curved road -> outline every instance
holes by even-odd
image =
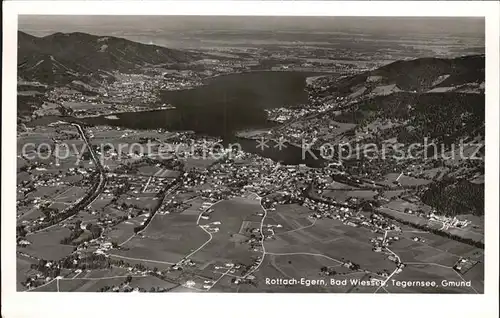
[[[30,232],[26,235],[30,235],[47,229],[67,219],[86,207],[95,201],[104,189],[106,182],[106,178],[105,171],[100,162],[89,142],[82,127],[79,124],[60,121],[53,124],[69,124],[76,127],[81,137],[86,144],[90,152],[92,160],[99,171],[99,182],[96,186],[92,186],[91,191],[75,204],[60,213],[60,214],[64,214],[73,209],[75,210],[74,213],[70,213],[68,216],[63,218],[56,223],[41,228],[35,231]]]

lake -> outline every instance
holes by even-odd
[[[259,71],[226,75],[212,78],[207,81],[206,85],[191,89],[175,91],[162,91],[162,100],[173,105],[176,109],[153,111],[135,112],[116,114],[118,118],[110,119],[105,116],[87,118],[80,120],[91,125],[103,125],[116,126],[134,129],[154,129],[161,128],[171,131],[182,131],[191,130],[199,134],[222,137],[225,142],[239,142],[246,151],[259,154],[278,161],[291,164],[307,163],[314,166],[314,163],[304,162],[301,157],[301,149],[290,145],[281,151],[271,147],[263,151],[256,149],[256,142],[235,137],[235,133],[240,130],[270,128],[276,124],[269,122],[264,109],[276,108],[308,102],[308,95],[305,89],[307,77],[320,75],[318,73],[304,72]]]
[[[294,105],[307,102],[308,95],[305,90],[305,79],[316,74],[314,73],[296,72],[281,72],[261,71],[225,75],[209,79],[205,85],[191,89],[162,92],[162,100],[173,105],[176,109],[168,110],[125,113],[117,115],[120,119],[110,120],[102,116],[85,120],[93,124],[103,124],[138,129],[164,128],[168,130],[192,130],[198,133],[221,137],[225,140],[233,140],[234,133],[239,130],[271,127],[275,124],[268,122],[264,109],[276,108],[289,105]]]

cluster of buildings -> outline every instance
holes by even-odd
[[[468,226],[471,222],[471,221],[465,219],[463,220],[458,219],[456,216],[450,217],[451,216],[441,215],[437,215],[433,213],[428,214],[428,219],[430,220],[442,222],[445,228],[453,227],[456,228],[464,228]]]
[[[317,112],[318,110],[317,108],[306,106],[302,107],[300,106],[292,108],[283,107],[271,109],[265,109],[266,114],[269,121],[273,121],[281,124],[286,122],[300,118],[309,114]]]
[[[105,92],[101,95],[107,99],[118,100],[125,102],[132,102],[137,104],[153,105],[159,103],[159,90],[177,90],[201,85],[200,81],[193,73],[189,72],[180,72],[173,76],[166,76],[162,73],[158,72],[155,74],[133,74],[115,73],[114,76],[117,80],[104,86]]]
[[[471,224],[471,221],[466,219],[460,219],[455,216],[439,215],[434,213],[435,210],[429,213],[426,213],[420,210],[419,211],[415,211],[411,209],[407,208],[404,211],[404,213],[415,215],[425,218],[429,220],[441,223],[443,229],[454,228],[465,228]]]
[[[95,171],[93,168],[86,169],[78,167],[73,167],[63,170],[55,172],[52,169],[50,172],[41,165],[37,164],[28,164],[24,173],[30,176],[23,181],[18,180],[17,187],[17,198],[16,205],[18,209],[18,218],[22,217],[27,210],[25,209],[28,207],[42,211],[44,215],[40,216],[36,219],[30,221],[24,220],[20,223],[27,226],[27,228],[46,223],[49,214],[58,213],[66,207],[66,204],[58,202],[52,198],[58,196],[57,192],[55,195],[49,190],[56,187],[62,189],[67,189],[76,182],[82,180],[80,186],[85,187],[88,182],[84,179]],[[53,163],[48,163],[49,166]],[[65,190],[61,190],[60,193]]]
[[[217,221],[207,224],[199,226],[201,227],[206,231],[210,233],[217,233],[219,231],[219,227],[216,226],[221,224],[221,222]]]
[[[207,199],[199,209],[204,212],[200,217],[205,220],[210,219],[211,205],[215,201],[243,195],[250,192],[255,192],[262,196],[272,193],[280,193],[272,198],[267,197],[261,201],[263,206],[272,212],[278,204],[300,203],[312,211],[310,217],[314,219],[329,218],[338,220],[351,227],[365,227],[376,233],[401,230],[391,222],[376,213],[366,213],[357,208],[357,201],[342,205],[334,201],[315,200],[303,194],[307,186],[312,183],[326,185],[332,172],[330,168],[312,169],[302,166],[287,166],[259,156],[238,151],[228,158],[213,162],[204,167],[198,167],[183,172],[181,184],[173,194],[174,198],[167,200],[160,207],[157,213],[166,214],[182,209],[183,201],[174,196],[189,192]],[[149,191],[157,194],[166,185],[168,178],[156,177],[145,177],[115,171],[107,172],[108,182],[101,196],[113,198],[123,195],[125,199],[133,199],[135,195]],[[171,140],[180,149],[186,150],[175,154],[185,163],[197,156],[201,156],[222,141],[217,138],[199,138],[186,134],[180,134]],[[131,210],[148,217],[151,211],[140,206],[131,208],[118,203],[112,207],[123,214],[119,217],[100,212],[99,225],[108,228],[124,220],[122,217],[131,218]],[[262,241],[273,238],[275,228],[282,227],[279,225],[265,224],[261,233],[259,228],[250,229],[253,236],[248,241],[250,248],[257,252],[262,250]],[[105,255],[115,245],[101,237],[78,246],[78,251],[87,251],[91,248],[95,253]],[[389,236],[371,239],[374,252],[387,252],[387,247],[393,242],[399,239],[397,235]],[[33,187],[62,185],[60,177],[45,177],[41,172],[34,180]],[[470,222],[447,217],[430,214],[429,218],[437,220],[455,227],[466,227]],[[65,169],[65,175],[79,175],[86,176],[96,170],[76,168]],[[208,233],[216,233],[219,229],[220,222],[212,222],[202,226]],[[195,266],[191,260],[186,259],[174,266]],[[398,270],[403,267],[398,258],[391,254],[388,258],[398,264]],[[18,190],[22,192],[30,189],[26,183],[20,183]],[[135,158],[128,158],[138,160],[150,154],[140,154]],[[258,265],[261,261],[258,257],[250,269]],[[38,204],[42,202],[40,198],[34,198],[33,204]],[[151,196],[151,200],[158,200],[158,197]],[[222,150],[227,155],[228,150]],[[105,150],[98,150],[99,154]]]
[[[71,115],[77,117],[87,117],[105,115],[110,115],[116,113],[145,111],[150,110],[170,109],[175,107],[160,102],[160,93],[164,90],[174,90],[187,89],[202,85],[202,79],[196,72],[190,71],[177,72],[173,75],[166,76],[161,72],[155,70],[146,74],[129,74],[117,72],[112,73],[115,80],[110,82],[106,81],[91,85],[76,81],[65,86],[56,87],[46,92],[47,103],[34,114],[34,116],[57,115]]]
[[[475,265],[479,262],[473,260],[469,258],[461,258],[454,264],[453,269],[455,270],[461,274],[464,274],[469,270]]]

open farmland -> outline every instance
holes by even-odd
[[[57,292],[57,281],[55,280],[49,280],[46,284],[42,285],[35,289],[33,289],[33,291],[38,292]]]
[[[292,231],[306,227],[311,225],[314,221],[308,215],[312,212],[308,208],[294,204],[289,205],[278,205],[275,211],[269,211],[266,217],[265,222],[266,225],[273,225],[273,231],[278,234],[285,232]],[[281,227],[276,227],[279,225]]]
[[[410,224],[414,224],[420,228],[424,228],[436,230],[443,232],[445,236],[448,234],[456,236],[464,240],[468,240],[479,243],[484,242],[484,234],[479,231],[477,232],[470,228],[460,229],[462,228],[443,228],[443,222],[439,221],[431,220],[412,214],[405,213],[402,211],[403,207],[408,206],[415,206],[410,203],[408,204],[403,204],[395,206],[398,210],[394,208],[385,207],[381,207],[379,211],[395,219],[404,223]]]
[[[391,268],[391,264],[378,254],[371,252],[371,245],[368,240],[374,234],[363,228],[354,228],[343,224],[337,221],[325,219],[327,220],[317,220],[311,227],[311,222],[307,228],[281,233],[277,233],[275,240],[265,241],[266,253],[284,254],[303,253],[316,254],[339,261],[349,260],[356,263],[360,264],[362,269],[369,269],[373,271],[380,271],[386,269]],[[360,249],[364,252],[360,253]]]
[[[177,262],[191,251],[200,246],[209,239],[207,234],[195,224],[199,215],[178,215],[170,214],[168,215],[158,215],[154,217],[147,229],[142,232],[141,236],[135,237],[121,247],[123,248],[112,253],[131,258],[138,258],[155,261],[169,262],[173,264]]]
[[[16,274],[18,278],[23,277],[28,277],[35,273],[37,272],[31,268],[31,265],[36,264],[38,263],[35,259],[31,258],[21,255],[17,255],[16,260]],[[20,279],[17,279],[17,290],[25,290],[26,288],[21,283]]]
[[[66,237],[69,236],[70,232],[67,228],[63,228],[59,226],[56,226],[49,229],[27,236],[27,239],[31,244],[24,248],[19,248],[19,251],[39,258],[51,260],[56,260],[68,255],[74,250],[74,246],[60,244],[60,241]]]
[[[323,193],[323,196],[336,200],[339,202],[344,202],[351,198],[365,199],[368,200],[373,199],[377,192],[369,190],[351,190],[347,191],[344,189],[342,190],[328,190]]]
[[[193,32],[150,20],[151,29],[139,31],[142,43],[131,38],[136,21],[124,16],[106,20],[106,30],[128,30],[126,39],[117,34],[86,34],[76,18],[71,33],[37,24],[33,17],[20,17],[17,37],[18,83],[16,171],[16,277],[18,291],[82,292],[317,293],[373,293],[485,294],[486,267],[485,232],[485,188],[485,160],[485,66],[484,19],[398,18],[385,23],[360,17],[336,19],[334,25],[314,18],[277,20],[260,16],[258,26],[251,26],[252,18],[215,20]],[[388,304],[379,302],[372,310],[403,315]],[[156,45],[159,29],[169,34],[168,47]],[[202,310],[219,314],[220,308],[213,305]],[[456,302],[450,309],[459,309],[466,304]],[[94,27],[100,26],[99,17],[93,17]],[[472,161],[460,156],[476,156]]]
[[[217,232],[211,233],[211,241],[202,249],[191,257],[195,261],[199,260],[205,262],[211,258],[207,255],[215,255],[217,259],[243,263],[244,264],[251,263],[250,260],[259,254],[249,250],[248,246],[242,244],[236,235],[240,230],[243,221],[260,221],[260,217],[255,214],[262,211],[260,205],[256,200],[237,198],[233,199],[220,202],[211,207],[215,210],[211,213],[208,220],[200,220],[200,226],[205,226],[208,231],[212,228],[217,228]]]
[[[144,215],[140,215],[133,218],[128,219],[112,227],[107,234],[107,235],[112,242],[120,243],[124,242],[132,236],[134,235],[134,227],[139,226],[144,220]]]
[[[424,185],[428,184],[432,182],[432,180],[423,179],[405,175],[401,175],[398,173],[390,173],[385,176],[385,181],[381,183],[390,186],[392,185],[394,181],[398,181],[402,186],[415,186]]]
[[[146,277],[141,277],[133,278],[131,282],[130,281],[130,286],[133,288],[138,287],[143,289],[149,292],[151,288],[159,288],[170,289],[178,285],[165,281],[153,276],[144,276]]]
[[[183,215],[190,216],[194,214],[197,218],[202,211],[202,209],[203,203],[207,201],[202,198],[198,198],[194,197],[196,198],[190,199],[187,203],[185,200],[184,204],[188,203],[188,207],[180,213]]]

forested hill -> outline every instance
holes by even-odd
[[[187,62],[203,58],[202,54],[166,48],[160,46],[143,44],[121,38],[108,36],[98,36],[79,32],[71,33],[57,33],[43,37],[37,37],[18,31],[18,76],[29,81],[38,81],[45,84],[66,83],[76,80],[111,78],[110,72],[115,71],[129,72],[145,66],[169,63]]]

